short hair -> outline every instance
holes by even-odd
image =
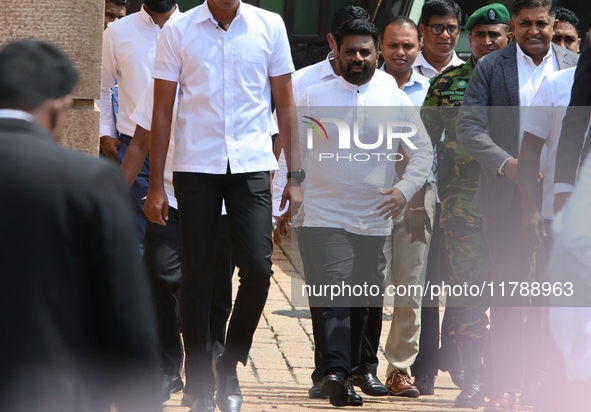
[[[530,9],[540,7],[545,7],[548,9],[548,13],[552,16],[554,16],[554,12],[552,8],[552,0],[514,0],[512,5],[511,12],[513,17],[517,16],[522,9],[526,8]]]
[[[420,22],[421,24],[425,25],[429,24],[429,22],[432,16],[444,17],[450,15],[454,15],[457,19],[458,25],[462,25],[462,12],[460,7],[455,1],[451,0],[428,0],[422,7]]]
[[[376,51],[379,50],[380,35],[379,31],[376,26],[372,23],[366,20],[360,19],[357,19],[345,22],[342,27],[338,30],[336,38],[337,48],[340,50],[345,36],[354,35],[368,35],[372,37],[375,45]]]
[[[359,19],[369,21],[371,17],[367,11],[361,7],[357,6],[347,6],[339,9],[334,13],[331,20],[330,29],[331,34],[336,38],[338,31],[344,23],[350,21]]]
[[[384,29],[382,33],[382,38],[384,38],[386,29],[391,25],[395,25],[400,26],[406,23],[410,25],[417,33],[417,37],[420,43],[421,36],[420,35],[420,31],[416,23],[411,19],[405,16],[400,15],[389,19],[385,24]]]
[[[152,11],[156,13],[166,13],[176,6],[177,2],[176,0],[144,0],[143,4]]]
[[[129,4],[128,0],[105,0],[105,3],[113,3],[119,6],[123,6],[128,7],[129,5]]]
[[[22,40],[10,43],[0,50],[0,109],[13,109],[27,111],[31,111],[42,105],[45,101],[62,97],[72,93],[78,81],[79,76],[72,63],[68,58],[56,45],[44,41],[32,40]]]
[[[562,7],[557,7],[553,9],[555,19],[559,20],[561,22],[568,23],[572,25],[576,30],[578,34],[580,27],[580,21],[576,14],[572,11],[566,8]]]

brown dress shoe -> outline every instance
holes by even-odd
[[[406,397],[415,398],[419,397],[420,393],[418,388],[411,384],[411,377],[401,370],[397,370],[388,378],[385,385],[391,395],[398,396]]]
[[[515,394],[511,393],[504,393],[497,396],[493,396],[485,406],[484,412],[513,412],[516,400]]]

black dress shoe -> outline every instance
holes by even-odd
[[[213,370],[216,383],[216,403],[221,412],[240,412],[242,401],[242,395],[237,376],[224,375],[220,375],[217,369],[219,358],[213,363]]]
[[[331,395],[330,398],[330,403],[334,406],[363,406],[363,400],[361,396],[357,395],[354,390],[353,385],[351,381],[347,381],[347,394]]]
[[[309,398],[314,399],[323,399],[327,398],[327,396],[322,394],[321,385],[322,387],[322,383],[323,382],[319,381],[315,383],[314,384],[308,391]]]
[[[434,388],[435,376],[431,375],[416,375],[413,384],[419,391],[420,395],[434,395]]]
[[[165,402],[169,400],[172,393],[178,392],[183,389],[183,383],[181,378],[178,374],[176,375],[163,375],[161,390],[161,402]]]
[[[215,407],[215,403],[213,398],[205,397],[199,397],[194,400],[194,401],[192,406],[189,412],[214,412]]]
[[[372,396],[388,396],[388,391],[376,375],[370,374],[365,374],[361,375],[353,375],[353,384],[361,388],[364,394]]]
[[[338,369],[333,369],[323,380],[321,386],[321,393],[326,396],[341,395],[347,395],[347,376],[342,370]]]

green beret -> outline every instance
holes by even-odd
[[[509,24],[510,20],[510,15],[508,9],[502,4],[498,3],[494,3],[478,9],[467,20],[465,27],[466,32],[470,32],[473,26],[477,24],[497,24],[502,23]]]

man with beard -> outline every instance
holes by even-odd
[[[175,0],[146,0],[140,11],[108,25],[103,36],[103,47],[101,99],[96,101],[101,113],[100,134],[100,148],[106,157],[121,164],[135,129],[135,123],[129,118],[151,78],[157,41],[162,29],[166,23],[180,15]],[[143,210],[144,199],[147,193],[148,162],[147,159],[130,190],[135,212],[138,246],[142,253],[146,220]],[[112,90],[115,84],[117,78],[119,95],[119,107],[115,131],[114,128]],[[175,385],[181,387],[180,377]]]
[[[399,214],[407,202],[426,181],[432,161],[432,149],[417,113],[410,100],[398,87],[393,77],[375,75],[378,61],[379,32],[373,24],[363,20],[354,20],[344,24],[337,33],[335,59],[342,77],[308,88],[298,105],[313,118],[323,118],[322,112],[340,106],[347,117],[350,112],[365,126],[355,137],[366,144],[378,134],[375,108],[370,109],[365,106],[399,106],[399,110],[388,112],[393,118],[377,118],[381,121],[404,121],[416,125],[418,130],[404,145],[411,158],[403,178],[392,187],[395,174],[395,162],[386,160],[366,162],[326,160],[320,158],[328,152],[336,152],[336,159],[353,155],[346,148],[342,151],[336,146],[341,138],[333,139],[334,127],[327,126],[331,138],[314,141],[314,146],[301,151],[302,165],[308,174],[302,208],[304,214],[302,226],[297,231],[307,286],[318,288],[346,285],[375,285],[385,237],[391,230],[390,220]],[[351,373],[360,352],[370,306],[382,304],[382,295],[363,295],[353,300],[346,293],[333,299],[329,296],[309,296],[311,306],[317,307],[317,334],[315,338],[321,354],[322,392],[334,406],[362,405],[362,400],[352,389]],[[394,153],[398,148],[398,139],[394,139],[394,144],[388,150]],[[306,146],[306,137],[300,134],[300,146]],[[378,151],[386,151],[378,142]]]
[[[445,137],[438,161],[438,191],[441,202],[441,212],[440,223],[444,233],[446,246],[452,270],[452,280],[454,284],[464,285],[464,282],[480,285],[491,276],[487,245],[482,230],[482,216],[472,207],[472,200],[477,188],[480,165],[458,145],[456,137],[456,124],[458,112],[466,89],[478,60],[495,50],[506,47],[511,37],[509,24],[510,14],[504,5],[496,3],[478,9],[471,15],[466,24],[472,55],[465,64],[446,70],[432,79],[432,85],[426,97],[421,116],[433,144],[437,144],[444,131]],[[462,296],[448,296],[447,302],[450,325],[450,333],[459,352],[464,375],[462,391],[455,401],[455,407],[480,408],[484,396],[482,365],[482,354],[487,334],[488,318],[486,314],[489,304],[486,298]]]
[[[522,282],[527,279],[534,250],[521,236],[521,202],[518,186],[518,153],[522,138],[524,117],[544,77],[556,71],[576,65],[578,58],[576,54],[551,43],[555,21],[551,8],[551,0],[515,0],[512,6],[511,26],[516,42],[481,59],[474,71],[466,90],[457,125],[457,138],[459,145],[481,165],[477,190],[474,199],[474,207],[483,217],[483,231],[488,247],[491,266],[491,280],[497,284],[501,282]],[[537,343],[525,341],[524,318],[524,303],[520,295],[513,298],[496,294],[491,302],[489,339],[490,349],[486,363],[491,365],[491,391],[490,400],[485,408],[486,412],[510,411],[514,408],[516,392],[521,392],[524,384],[524,346],[532,347]]]

